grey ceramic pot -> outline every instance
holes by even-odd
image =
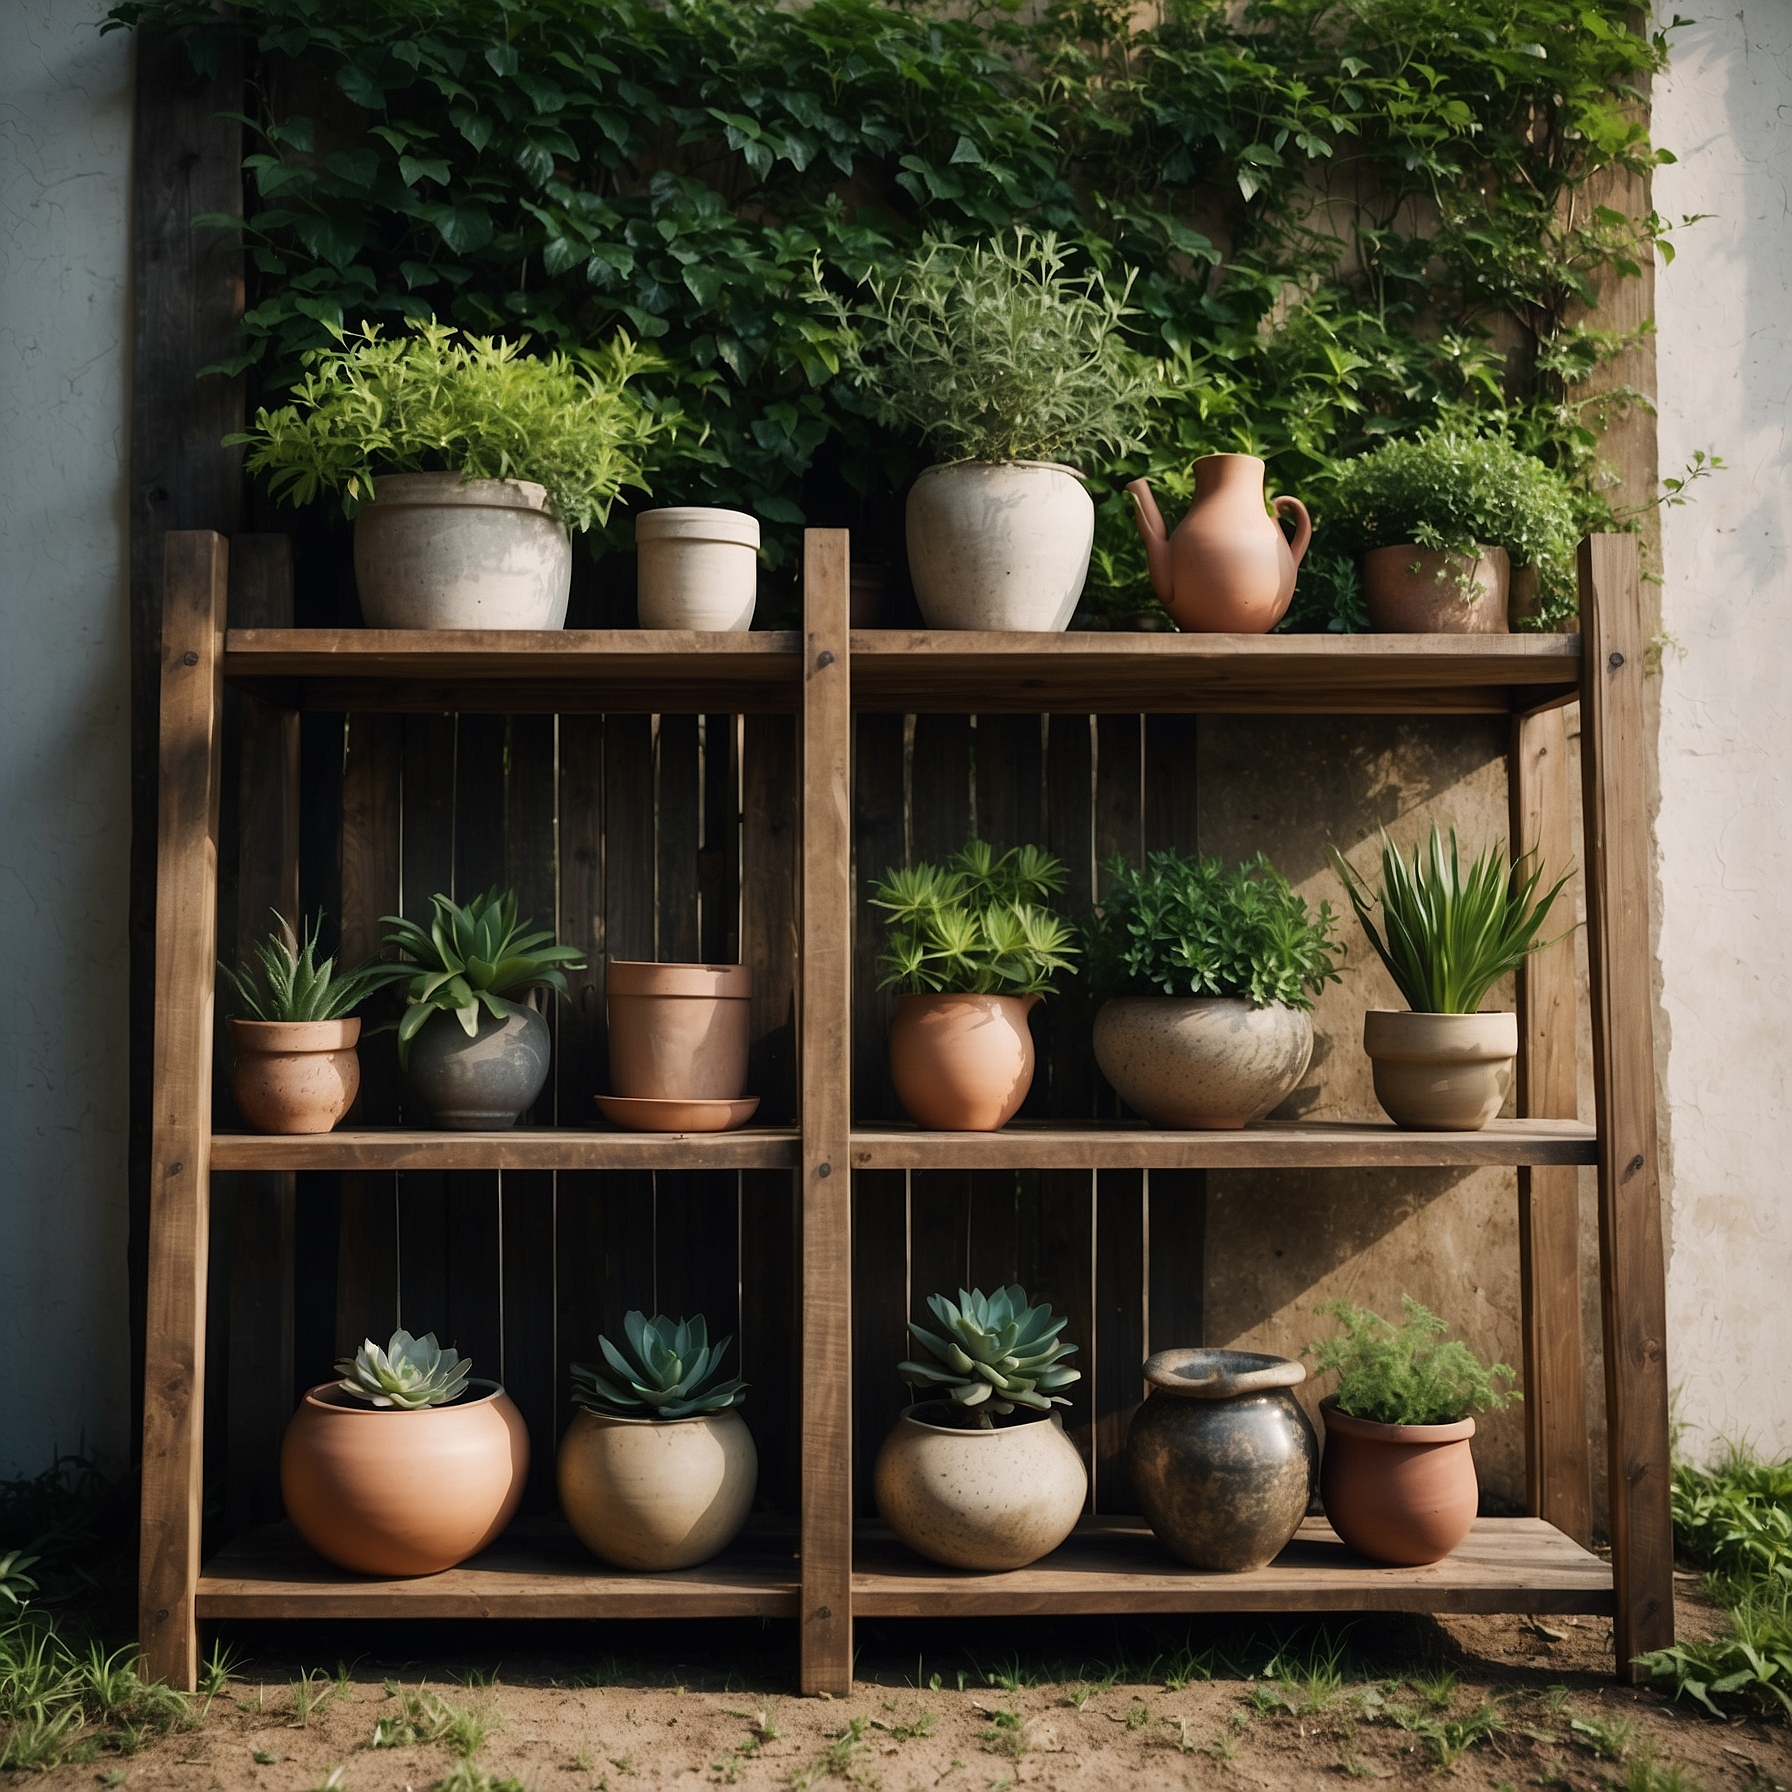
[[[426,1104],[437,1128],[453,1130],[497,1130],[511,1127],[534,1102],[544,1087],[550,1062],[550,1032],[544,1019],[533,1008],[518,1006],[502,1021],[482,1011],[475,1036],[468,1037],[455,1015],[444,1012],[432,1017],[411,1041],[405,1075],[408,1088]]]
[[[1181,1348],[1154,1353],[1143,1368],[1152,1393],[1134,1415],[1127,1441],[1127,1466],[1143,1512],[1160,1542],[1180,1560],[1207,1571],[1242,1572],[1266,1565],[1281,1551],[1299,1527],[1316,1487],[1319,1453],[1315,1429],[1289,1390],[1306,1378],[1299,1362],[1253,1352]]]

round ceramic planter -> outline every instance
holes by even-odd
[[[899,997],[889,1036],[889,1067],[894,1088],[907,1113],[922,1127],[942,1131],[995,1131],[1016,1114],[1031,1087],[1036,1057],[1027,1017],[1039,996],[905,994]]]
[[[539,630],[563,628],[570,589],[572,552],[567,528],[551,513],[543,486],[520,480],[464,480],[452,473],[385,474],[374,481],[375,497],[354,519],[354,561],[364,620],[371,629]]]
[[[468,1037],[455,1014],[444,1011],[432,1016],[409,1043],[405,1083],[428,1107],[435,1127],[450,1130],[497,1130],[512,1127],[542,1092],[549,1069],[551,1042],[547,1023],[534,1009],[517,1003],[502,1021],[481,1008],[476,1035]]]
[[[643,628],[735,632],[749,630],[756,606],[757,558],[761,535],[759,519],[747,513],[711,507],[672,507],[642,512],[636,518],[638,620]]]
[[[607,967],[606,1000],[612,1092],[618,1096],[659,1100],[729,1102],[743,1096],[747,1074],[751,1009],[751,968],[743,965],[666,964],[612,959]]]
[[[292,1024],[234,1019],[229,1024],[235,1057],[230,1086],[233,1099],[246,1122],[257,1132],[275,1134],[320,1134],[330,1132],[353,1105],[361,1080],[356,1046],[362,1025],[359,1017],[329,1021]]]
[[[1406,1426],[1376,1423],[1341,1414],[1330,1396],[1320,1403],[1326,1438],[1319,1485],[1326,1516],[1342,1540],[1359,1554],[1390,1565],[1417,1566],[1441,1560],[1459,1545],[1473,1524],[1478,1504],[1478,1485],[1470,1444],[1476,1428],[1473,1417],[1450,1424]]]
[[[1152,1391],[1130,1421],[1126,1466],[1142,1510],[1160,1542],[1181,1561],[1207,1571],[1242,1572],[1262,1567],[1279,1554],[1301,1524],[1317,1481],[1319,1450],[1312,1424],[1289,1390],[1306,1378],[1300,1363],[1252,1352],[1184,1348],[1157,1352],[1146,1361],[1143,1374]]]
[[[874,1494],[879,1514],[901,1541],[920,1555],[949,1566],[990,1571],[1020,1568],[1051,1552],[1070,1534],[1084,1506],[1088,1472],[1057,1417],[1000,1422],[992,1429],[928,1422],[957,1410],[944,1401],[911,1407],[885,1439],[874,1468]]]
[[[1372,1061],[1375,1095],[1389,1117],[1399,1125],[1422,1130],[1463,1131],[1481,1130],[1499,1113],[1510,1090],[1518,1042],[1516,1014],[1509,1012],[1460,1015],[1371,1010],[1364,1015],[1364,1048]]]
[[[556,1463],[560,1508],[580,1540],[600,1559],[624,1569],[673,1570],[700,1564],[724,1549],[739,1532],[751,1508],[757,1484],[757,1453],[751,1434],[737,1409],[673,1421],[616,1418],[579,1408],[563,1438]]]
[[[287,1514],[306,1542],[327,1559],[354,1572],[388,1578],[435,1574],[485,1549],[510,1522],[523,1492],[530,1456],[527,1429],[516,1406],[495,1382],[472,1381],[468,1396],[449,1405],[412,1410],[376,1408],[354,1400],[331,1382],[310,1389],[288,1426],[281,1451],[281,1490]]]
[[[1100,1069],[1128,1106],[1158,1126],[1211,1130],[1237,1129],[1266,1115],[1298,1085],[1310,1061],[1314,1036],[1308,1013],[1276,1003],[1259,1008],[1242,998],[1123,997],[1107,1001],[1097,1013],[1093,1033],[1094,1052]]]
[[[919,607],[928,626],[936,629],[1053,632],[1067,628],[1086,579],[1093,539],[1094,505],[1080,478],[1068,468],[1045,462],[964,462],[927,468],[912,487],[905,507],[909,569]]]
[[[1407,545],[1371,549],[1364,555],[1362,571],[1365,606],[1373,629],[1379,632],[1477,634],[1507,633],[1510,562],[1505,548],[1482,547],[1477,558]]]

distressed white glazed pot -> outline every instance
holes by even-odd
[[[734,632],[749,630],[756,606],[757,556],[761,538],[759,520],[750,514],[722,508],[689,506],[648,510],[635,517],[638,622],[644,628]]]
[[[543,486],[522,480],[464,480],[454,473],[408,473],[377,476],[374,499],[357,514],[354,527],[354,561],[364,620],[371,629],[558,629],[564,626],[570,588],[572,553],[568,530],[550,511]]]
[[[912,487],[906,505],[906,531],[910,572],[918,604],[928,625],[936,629],[1053,632],[1067,628],[1084,586],[1093,542],[1094,505],[1080,478],[1069,468],[1047,462],[964,462],[927,468]]]
[[[1425,1130],[1480,1130],[1498,1115],[1510,1090],[1518,1044],[1517,1017],[1513,1012],[1450,1014],[1371,1010],[1364,1015],[1364,1048],[1372,1060],[1375,1095],[1386,1112],[1398,1125]]]
[[[1238,1129],[1266,1115],[1300,1083],[1311,1057],[1314,1036],[1308,1013],[1276,1002],[1259,1008],[1243,998],[1151,996],[1112,998],[1097,1013],[1093,1033],[1094,1053],[1103,1073],[1129,1107],[1158,1126],[1209,1130]]]

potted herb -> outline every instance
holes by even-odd
[[[356,332],[333,328],[334,346],[307,352],[305,374],[284,407],[258,412],[252,429],[226,441],[247,445],[246,468],[267,474],[272,495],[301,505],[334,491],[355,521],[355,568],[365,622],[374,628],[543,629],[563,627],[572,573],[570,535],[604,519],[624,486],[645,487],[645,452],[673,426],[627,388],[657,358],[620,336],[595,353],[524,357],[523,342],[460,334],[430,319],[405,336],[387,338],[371,323]]]
[[[516,892],[493,889],[462,907],[442,893],[431,898],[435,916],[428,931],[401,916],[382,917],[393,930],[384,940],[410,959],[406,1009],[398,1028],[399,1059],[409,1085],[429,1109],[437,1127],[459,1131],[509,1128],[534,1102],[546,1082],[551,1044],[547,1023],[534,1007],[517,999],[537,987],[568,993],[563,968],[582,969],[585,961],[575,947],[553,944],[551,931],[528,932],[529,922],[518,923]]]
[[[281,1452],[281,1491],[287,1514],[306,1541],[324,1557],[353,1572],[388,1577],[435,1574],[483,1550],[504,1530],[521,1499],[529,1465],[529,1435],[520,1413],[499,1383],[469,1380],[471,1361],[439,1346],[433,1333],[417,1338],[399,1328],[383,1350],[368,1338],[356,1355],[335,1364],[341,1381],[311,1387],[287,1428]]]
[[[1312,1002],[1326,982],[1337,980],[1342,948],[1332,942],[1334,918],[1328,903],[1314,912],[1261,854],[1229,873],[1218,860],[1157,852],[1138,868],[1116,858],[1106,867],[1110,887],[1085,927],[1089,973],[1097,994],[1107,997],[1096,1017],[1092,1042],[1099,1067],[1129,1107],[1158,1126],[1235,1130],[1266,1115],[1299,1084],[1312,1054]]]
[[[1077,1350],[1059,1337],[1067,1322],[1015,1284],[992,1294],[960,1290],[956,1302],[936,1293],[926,1302],[939,1330],[908,1325],[923,1354],[898,1366],[901,1377],[925,1396],[905,1412],[882,1446],[873,1471],[877,1510],[898,1537],[917,1553],[950,1566],[994,1571],[1022,1567],[1055,1549],[1073,1529],[1087,1494],[1087,1473],[1054,1408],[1070,1403],[1059,1390],[1082,1378],[1062,1360]]]
[[[1374,892],[1334,847],[1332,859],[1358,917],[1411,1011],[1368,1010],[1364,1019],[1364,1048],[1372,1060],[1376,1097],[1391,1119],[1405,1127],[1445,1130],[1480,1130],[1499,1113],[1509,1091],[1518,1040],[1516,1015],[1512,1011],[1480,1013],[1479,1006],[1495,982],[1545,943],[1537,937],[1567,878],[1539,895],[1543,867],[1522,859],[1508,866],[1503,851],[1488,848],[1464,871],[1453,827],[1447,851],[1434,825],[1426,848],[1414,850],[1410,866],[1383,832],[1380,889]],[[1375,903],[1381,907],[1382,928],[1371,917]]]
[[[1136,445],[1148,399],[1159,389],[1154,366],[1126,345],[1120,332],[1131,282],[1113,292],[1097,271],[1077,273],[1056,237],[1019,230],[992,243],[960,245],[931,239],[892,276],[872,275],[857,309],[839,306],[842,366],[868,396],[880,422],[918,434],[941,459],[919,476],[907,500],[909,569],[922,614],[933,628],[1056,631],[1068,626],[1087,574],[1094,531],[1094,506],[1073,462],[1098,450],[1122,451]]]
[[[1069,925],[1044,904],[1066,881],[1062,864],[1035,846],[1016,847],[998,857],[986,843],[972,839],[943,866],[926,863],[888,872],[872,893],[872,905],[885,911],[888,938],[881,985],[901,991],[890,1032],[889,1063],[897,1095],[917,1124],[938,1130],[993,1131],[1005,1125],[1025,1100],[1034,1072],[1034,1050],[1027,1018],[1056,975],[1070,969],[1076,950]]]
[[[670,1570],[693,1566],[717,1554],[737,1536],[751,1508],[757,1481],[757,1449],[739,1411],[746,1384],[723,1376],[720,1368],[731,1338],[710,1346],[703,1316],[675,1321],[632,1311],[625,1315],[621,1347],[600,1336],[601,1365],[571,1367],[575,1416],[559,1446],[557,1481],[561,1509],[580,1539],[600,1558],[624,1569]]]
[[[1338,1375],[1337,1389],[1320,1403],[1326,1438],[1319,1481],[1326,1515],[1347,1546],[1372,1559],[1396,1565],[1421,1565],[1443,1559],[1465,1538],[1478,1510],[1478,1486],[1470,1445],[1477,1412],[1505,1408],[1514,1371],[1504,1364],[1485,1365],[1462,1340],[1443,1340],[1446,1322],[1409,1296],[1403,1296],[1403,1323],[1395,1326],[1371,1311],[1337,1299],[1315,1310],[1340,1322],[1341,1335],[1307,1345],[1318,1373]]]

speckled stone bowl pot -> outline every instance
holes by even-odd
[[[1259,1008],[1243,998],[1147,996],[1111,999],[1096,1013],[1092,1047],[1103,1074],[1132,1109],[1157,1126],[1196,1129],[1237,1129],[1265,1116],[1298,1085],[1308,1066],[1314,1038],[1309,1014],[1275,1002]]]

